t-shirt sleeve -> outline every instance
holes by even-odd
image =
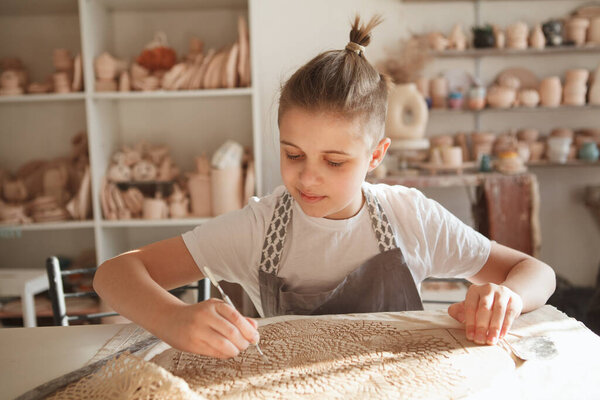
[[[467,278],[477,274],[486,262],[489,256],[491,248],[490,240],[459,219],[435,200],[428,198],[415,188],[407,190],[397,198],[397,207],[403,207],[405,211],[400,214],[399,221],[403,237],[408,239],[404,240],[404,251],[408,253],[405,257],[408,263],[412,262],[414,268],[422,269],[420,278],[432,277],[449,278]],[[407,224],[401,223],[403,219]]]
[[[252,273],[255,267],[256,249],[260,249],[259,240],[263,236],[264,223],[256,211],[255,207],[249,205],[242,209],[230,212],[214,218],[198,226],[182,235],[184,242],[198,267],[209,266],[216,279],[235,283],[244,284],[253,280]]]

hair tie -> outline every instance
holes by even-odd
[[[355,52],[359,55],[365,51],[365,47],[356,43],[351,41],[351,42],[348,43],[345,49],[350,51]]]

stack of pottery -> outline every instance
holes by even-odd
[[[487,132],[476,132],[471,135],[472,147],[472,159],[478,161],[479,161],[484,154],[491,156],[494,144],[496,138],[495,134]]]
[[[513,24],[508,27],[506,32],[507,34],[507,47],[513,49],[526,49],[528,46],[528,25],[520,21]]]
[[[576,149],[572,145],[574,133],[571,129],[557,128],[552,131],[547,141],[547,157],[551,162],[562,163],[566,163],[570,159],[575,158]]]
[[[541,105],[547,107],[557,107],[561,104],[562,96],[562,85],[559,77],[555,76],[551,76],[542,80],[539,91]]]
[[[587,35],[587,30],[591,22],[588,19],[579,17],[572,17],[565,24],[567,40],[574,42],[576,46],[581,46],[585,44]]]
[[[589,75],[589,71],[585,69],[571,69],[566,72],[566,76],[565,85],[563,91],[563,105],[582,106],[586,104],[587,84]]]
[[[520,130],[517,134],[519,141],[519,146],[527,145],[529,152],[529,160],[534,161],[538,161],[542,159],[545,149],[545,143],[538,141],[539,131],[535,129],[529,128]]]

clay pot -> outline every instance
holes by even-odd
[[[507,47],[513,49],[526,49],[528,45],[528,28],[524,22],[520,22],[520,21],[511,25],[507,29]]]
[[[212,215],[211,194],[211,189],[210,176],[202,174],[194,174],[189,177],[188,184],[188,190],[190,194],[191,204],[191,210],[193,215],[199,217],[208,217]]]
[[[447,103],[448,91],[448,82],[446,78],[441,76],[431,79],[430,83],[432,100],[432,104],[433,108],[446,108]]]
[[[116,75],[117,69],[117,63],[116,59],[112,57],[108,52],[103,52],[95,61],[95,70],[97,79],[108,81],[114,79]]]
[[[544,49],[546,44],[546,39],[544,34],[542,30],[541,24],[536,24],[530,35],[529,40],[529,46],[535,49]]]
[[[516,91],[510,88],[499,86],[493,86],[488,90],[487,97],[487,103],[493,108],[508,108],[512,106],[515,101],[516,97]]]
[[[474,87],[469,90],[468,108],[472,110],[480,110],[484,108],[486,104],[486,87]]]
[[[566,26],[566,34],[567,40],[570,40],[574,42],[576,46],[580,46],[585,44],[587,33],[587,29],[590,25],[590,21],[586,18],[574,17],[567,21]]]
[[[545,150],[545,146],[546,146],[544,142],[531,142],[530,144],[529,142],[530,157],[530,161],[537,161],[541,160],[544,154]]]
[[[588,35],[587,42],[593,44],[600,45],[600,16],[597,16],[593,18],[592,17],[588,31]]]
[[[448,98],[449,107],[454,110],[461,109],[463,108],[464,98],[463,94],[459,92],[451,92]]]
[[[502,49],[506,47],[506,35],[504,31],[495,28],[494,30],[495,48]]]
[[[533,129],[529,128],[531,129],[524,129],[520,130],[517,134],[518,139],[525,142],[530,143],[537,141],[537,140],[539,136],[539,132],[537,129]]]
[[[145,198],[143,205],[143,219],[164,219],[168,217],[168,207],[166,202],[162,199]]]
[[[584,85],[587,83],[590,74],[588,70],[579,68],[580,69],[570,69],[566,71],[565,76],[566,80],[565,85],[572,84],[577,84]]]
[[[493,29],[489,26],[482,27],[472,27],[473,37],[473,46],[476,48],[490,48],[495,46],[495,38]]]
[[[593,72],[593,82],[590,87],[588,97],[589,104],[600,105],[600,66]]]
[[[538,91],[534,89],[524,89],[519,92],[517,97],[518,99],[518,103],[523,106],[532,108],[538,105],[540,101],[540,97]]]
[[[480,143],[491,144],[496,140],[496,136],[494,133],[484,132],[474,132],[471,136],[473,143]]]
[[[553,137],[567,138],[572,140],[574,136],[574,131],[570,129],[562,128],[556,128],[551,131],[550,136]]]
[[[561,163],[565,163],[567,160],[571,151],[571,144],[572,140],[567,137],[550,137],[547,142],[548,146],[547,153],[548,159],[553,162]]]
[[[586,161],[593,162],[598,161],[600,153],[597,144],[594,142],[583,143],[583,146],[579,149],[578,154],[578,158]]]
[[[555,76],[543,79],[541,83],[539,92],[541,105],[547,107],[557,107],[561,104],[562,90],[562,85],[559,77]]]
[[[243,180],[243,172],[241,167],[233,167],[232,168],[216,169],[211,169],[211,189],[212,211],[213,216],[217,216],[228,212],[242,208]]]
[[[462,148],[458,146],[453,146],[451,147],[444,147],[441,149],[441,153],[443,164],[450,167],[461,167],[463,160]]]
[[[53,52],[53,63],[56,70],[66,72],[72,70],[74,66],[72,57],[68,49],[55,49]]]
[[[429,138],[430,142],[431,148],[440,148],[449,147],[453,146],[454,142],[453,136],[449,135],[439,135]]]

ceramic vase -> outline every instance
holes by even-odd
[[[197,217],[208,217],[212,215],[211,177],[207,174],[194,174],[189,177],[188,184],[188,190],[190,194],[191,206],[191,213]]]
[[[600,105],[600,65],[595,71],[594,73],[593,82],[591,86],[590,87],[588,96],[589,102],[589,104],[598,105]]]
[[[228,212],[242,208],[243,184],[243,171],[241,167],[231,167],[220,169],[211,169],[211,191],[212,213],[214,217]]]
[[[562,96],[562,85],[559,77],[554,76],[546,78],[541,82],[539,91],[540,97],[540,102],[542,106],[549,107],[557,107],[560,105]]]
[[[573,17],[567,21],[566,26],[566,32],[567,40],[570,40],[574,42],[576,46],[580,46],[585,44],[587,33],[587,29],[590,23],[589,19],[577,17]]]
[[[526,49],[528,45],[528,28],[524,22],[520,22],[520,21],[511,25],[507,29],[507,47],[513,49]]]
[[[548,159],[553,162],[560,163],[566,163],[567,159],[568,159],[572,140],[566,137],[550,137],[548,140],[548,147],[547,151]]]
[[[508,108],[512,106],[515,101],[516,97],[516,91],[513,89],[501,86],[493,86],[488,90],[487,97],[487,103],[493,108]]]
[[[561,21],[557,20],[550,20],[542,25],[542,29],[546,38],[546,44],[549,46],[558,46],[562,45],[563,41],[563,25]]]
[[[427,104],[423,96],[417,89],[416,83],[409,83],[408,84],[396,85],[391,89],[388,95],[388,106],[385,127],[387,136],[394,140],[410,140],[421,139],[424,137],[428,116],[428,109]]]
[[[593,162],[598,161],[600,153],[597,144],[594,142],[587,142],[582,145],[578,152],[578,158],[586,161]]]
[[[588,30],[588,35],[587,42],[591,44],[600,45],[600,16],[595,16],[597,17],[592,18]]]
[[[546,44],[546,39],[541,26],[540,24],[536,24],[530,35],[529,42],[530,47],[534,48],[535,49],[544,49]]]
[[[433,108],[446,108],[447,104],[448,90],[448,80],[444,77],[434,77],[430,82],[431,89],[432,103]]]
[[[589,75],[589,71],[585,69],[571,69],[566,72],[566,80],[563,92],[563,105],[583,106],[586,102],[587,82]]]
[[[474,110],[480,110],[484,108],[486,104],[486,87],[474,87],[469,90],[469,96],[468,105],[469,109]]]
[[[537,161],[541,160],[544,154],[545,150],[545,143],[536,141],[537,142],[533,142],[529,143],[530,157],[530,161]]]

